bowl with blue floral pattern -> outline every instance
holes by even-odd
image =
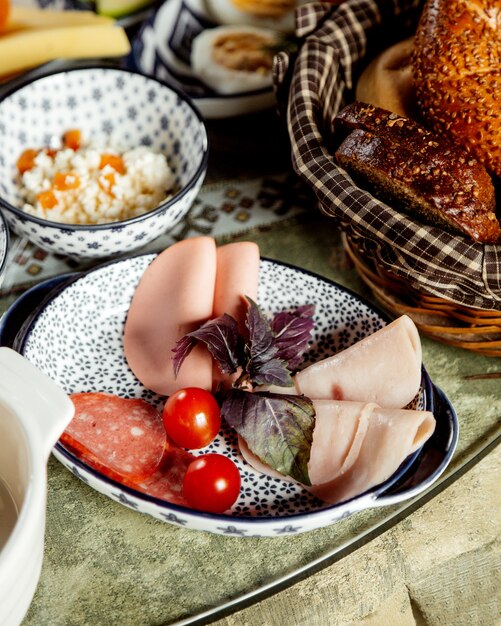
[[[262,474],[249,465],[241,455],[235,431],[224,424],[216,439],[207,447],[195,453],[215,452],[230,457],[238,467],[241,477],[240,495],[234,505],[224,514],[207,513],[139,491],[115,480],[87,464],[76,452],[59,441],[52,452],[67,469],[93,489],[135,512],[146,513],[160,520],[184,528],[240,537],[255,536],[271,537],[291,535],[327,526],[364,509],[398,503],[413,498],[430,487],[446,469],[456,446],[458,429],[456,416],[450,403],[434,385],[423,366],[421,385],[412,407],[433,411],[438,427],[424,446],[409,456],[387,480],[344,502],[329,504],[319,500],[297,483]],[[17,336],[13,346],[69,393],[98,391],[126,398],[141,398],[161,409],[166,399],[143,387],[126,364],[123,346],[123,329],[133,294],[142,275],[155,256],[148,254],[111,262],[89,271],[72,276],[54,291],[45,294],[42,303],[26,321]],[[271,260],[261,259],[259,275],[258,304],[267,315],[287,308],[317,303],[314,317],[315,327],[310,348],[305,354],[304,365],[344,349],[383,327],[388,321],[383,314],[357,295],[334,282],[304,270]]]
[[[78,258],[102,258],[125,254],[138,249],[173,228],[188,212],[200,189],[206,174],[208,155],[208,142],[205,124],[197,110],[184,93],[155,79],[130,70],[108,66],[80,67],[52,72],[18,85],[2,96],[0,107],[0,207],[11,229],[45,250]]]

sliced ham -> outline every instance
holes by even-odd
[[[388,479],[408,456],[421,447],[434,431],[436,422],[431,412],[400,409],[384,409],[373,403],[329,400],[313,400],[316,420],[308,469],[312,486],[305,487],[322,500],[331,503],[344,501],[362,493]],[[281,476],[274,470],[260,461],[242,441],[241,450],[244,459],[257,470],[274,477]]]
[[[246,337],[246,327],[245,323],[248,305],[245,297],[250,297],[253,301],[257,300],[260,255],[258,245],[252,242],[235,242],[217,248],[217,265],[212,317],[218,317],[226,313],[237,319],[240,333]],[[213,389],[230,384],[232,378],[238,377],[238,373],[233,377],[229,377],[221,372],[218,365],[214,362],[213,373]]]
[[[312,399],[330,399],[372,402],[387,408],[402,408],[412,401],[420,388],[422,357],[420,338],[415,324],[409,317],[404,315],[378,331],[336,354],[311,365],[296,374],[294,382],[298,394],[303,394]]]
[[[344,501],[358,495],[390,478],[408,456],[421,447],[435,430],[435,420],[432,412],[400,409],[383,409],[374,404],[328,401],[314,401],[317,417],[317,421],[309,466],[312,486],[307,488],[318,497],[326,502],[333,503]],[[329,462],[329,448],[335,449],[338,432],[344,432],[347,428],[346,421],[354,423],[354,437],[351,445],[339,450]],[[330,438],[326,438],[326,433],[331,433]]]
[[[115,480],[141,480],[154,474],[162,463],[166,442],[166,436],[161,415],[157,409],[143,399],[125,399],[111,394],[96,392],[71,394],[71,399],[75,407],[74,417],[61,437],[61,441],[79,456],[82,460]]]
[[[206,236],[187,239],[172,245],[156,257],[145,271],[136,289],[129,309],[124,331],[124,352],[129,367],[146,388],[163,395],[170,395],[179,388],[194,386],[210,390],[212,385],[212,359],[208,351],[202,343],[198,344],[187,357],[177,377],[174,377],[172,350],[178,340],[188,333],[198,328],[212,316],[216,273],[216,247],[214,239]]]

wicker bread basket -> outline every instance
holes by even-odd
[[[390,46],[392,34],[404,39],[414,32],[422,8],[420,0],[346,0],[340,4],[306,4],[297,13],[298,49],[296,53],[279,53],[275,58],[275,80],[279,105],[287,120],[294,170],[314,192],[321,211],[333,219],[342,231],[346,250],[363,280],[371,289],[381,305],[394,315],[407,314],[413,318],[421,331],[440,341],[491,356],[501,356],[501,246],[476,243],[460,235],[454,235],[432,224],[425,224],[374,197],[371,193],[359,187],[348,174],[335,163],[328,143],[332,133],[332,120],[340,109],[353,100],[357,76],[383,44]]]
[[[403,280],[387,272],[371,260],[363,256],[343,233],[343,246],[358,273],[383,308],[395,316],[407,314],[414,320],[420,332],[444,343],[476,352],[488,356],[501,356],[501,312],[494,310],[483,310],[457,304],[437,296],[428,295],[411,287]]]

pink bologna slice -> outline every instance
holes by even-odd
[[[234,317],[239,324],[240,333],[245,333],[245,323],[247,308],[246,296],[256,301],[257,297],[260,254],[258,245],[252,242],[235,242],[217,248],[217,266],[213,308],[213,317],[217,317],[226,313]]]
[[[360,494],[388,479],[408,456],[421,447],[434,432],[436,423],[432,412],[401,409],[384,409],[373,403],[326,400],[313,400],[316,418],[308,470],[312,486],[305,487],[321,499],[329,503],[341,502]],[[271,476],[285,478],[260,461],[249,449],[241,438],[240,449],[245,460],[257,470]]]
[[[258,245],[252,242],[235,242],[217,248],[217,265],[212,318],[216,318],[226,313],[237,320],[240,333],[245,337],[247,332],[245,323],[248,306],[245,296],[257,301],[260,254]],[[218,364],[214,361],[213,372],[213,390],[217,390],[221,386],[231,386],[232,379],[236,379],[239,374],[238,372],[232,376],[227,376],[220,371]]]
[[[128,366],[145,387],[163,395],[170,395],[180,388],[195,386],[210,390],[212,385],[212,357],[203,344],[199,343],[187,357],[176,379],[174,375],[172,350],[178,340],[188,333],[198,328],[212,316],[216,271],[216,247],[214,239],[207,237],[194,237],[179,242],[169,247],[156,257],[145,271],[135,291],[129,309],[124,329],[124,351]]]
[[[141,399],[126,399],[110,394],[95,392],[70,394],[76,414],[61,437],[61,441],[72,449],[82,460],[110,477],[127,483],[141,481],[155,473],[162,462],[166,445],[166,435],[161,415],[155,407]]]

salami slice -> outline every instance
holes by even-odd
[[[149,495],[171,503],[185,506],[189,506],[182,493],[183,481],[186,471],[189,465],[196,457],[187,451],[178,447],[174,444],[170,444],[167,448],[161,465],[153,475],[146,479],[134,485],[134,488]]]
[[[66,432],[63,432],[60,438],[61,443],[75,456],[89,466],[106,476],[120,483],[125,484],[129,479],[129,478],[105,465],[87,448]]]
[[[80,458],[103,473],[115,479],[124,479],[127,484],[140,481],[154,474],[162,462],[166,446],[166,435],[161,415],[155,407],[141,399],[126,399],[106,393],[92,392],[70,394],[75,407],[75,415],[62,436],[61,441],[73,449]]]

